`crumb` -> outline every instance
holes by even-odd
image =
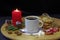
[[[12,31],[8,31],[8,34],[12,34]]]
[[[22,34],[22,32],[18,31],[13,32],[18,35],[18,36]]]

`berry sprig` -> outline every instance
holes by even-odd
[[[46,30],[45,29],[45,33],[48,35],[51,35],[59,31],[59,28],[57,27],[54,27],[50,28]]]

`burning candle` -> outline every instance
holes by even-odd
[[[16,9],[17,10],[13,10],[12,13],[12,22],[13,26],[16,26],[16,24],[21,24],[22,20],[22,12],[20,10]]]

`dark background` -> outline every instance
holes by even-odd
[[[21,10],[23,15],[21,16],[34,15],[40,15],[45,12],[49,14],[49,15],[53,17],[60,18],[60,1],[58,0],[33,0],[35,1],[31,0],[0,0],[0,26],[2,26],[2,25],[5,21],[7,19],[11,19],[11,14],[12,10],[16,9],[17,8]],[[2,35],[1,31],[0,34],[0,40],[10,40],[8,39]]]
[[[60,17],[59,14],[60,16],[60,1],[58,0],[33,0],[35,1],[31,0],[0,0],[0,16],[11,16],[11,14],[12,10],[17,8],[21,10],[22,10],[23,14],[23,16],[28,15],[40,15],[44,12],[46,12],[52,16],[54,17],[57,16],[55,17]]]

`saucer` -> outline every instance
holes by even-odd
[[[29,35],[38,36],[45,35],[45,32],[42,30],[37,31],[39,32],[31,33],[26,31],[28,30],[24,29],[19,29],[24,33],[22,34]]]

